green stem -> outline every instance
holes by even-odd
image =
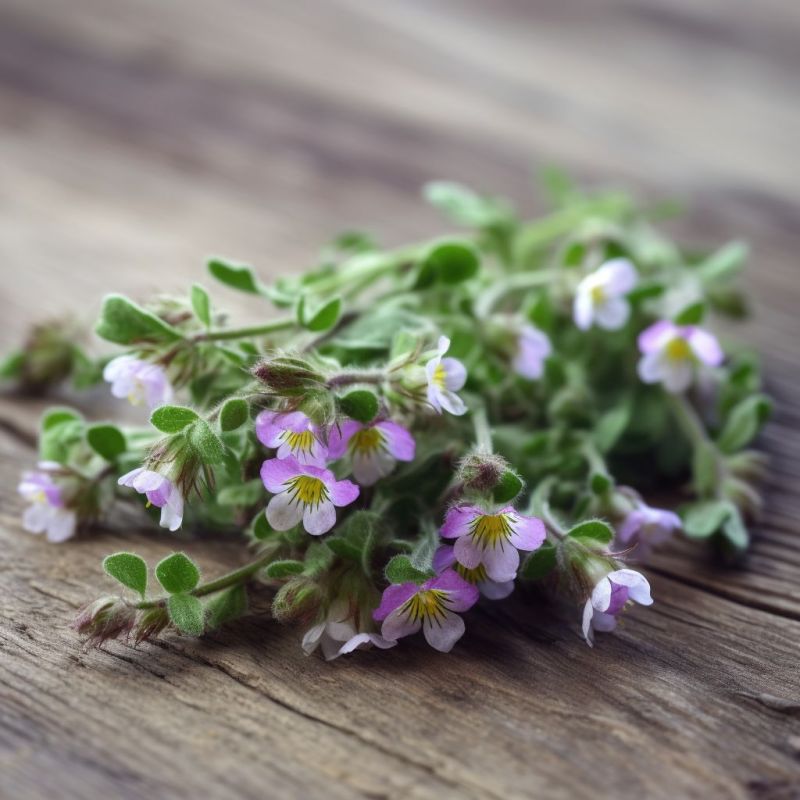
[[[475,315],[480,319],[485,319],[497,304],[508,294],[552,283],[558,279],[561,273],[555,270],[539,271],[517,273],[500,279],[489,289],[480,295],[475,305]]]
[[[254,561],[213,580],[199,585],[190,594],[196,597],[202,597],[248,581],[261,569],[269,564],[274,559],[274,550],[270,549]],[[165,605],[167,598],[160,598],[153,600],[142,601],[134,605],[139,610],[154,608]]]
[[[696,412],[687,399],[685,395],[681,394],[670,394],[669,399],[670,405],[677,421],[682,430],[693,446],[703,445],[710,441],[703,424]]]
[[[483,454],[492,454],[493,448],[491,430],[485,408],[481,406],[472,412],[472,417],[475,435],[476,452]]]
[[[298,321],[293,317],[287,317],[257,326],[211,331],[197,335],[193,340],[197,342],[206,341],[218,341],[254,337],[289,329],[296,326]]]
[[[548,533],[552,534],[556,539],[561,540],[565,538],[567,534],[560,521],[556,519],[551,510],[549,502],[550,491],[555,482],[556,478],[551,476],[542,481],[536,489],[531,498],[529,512],[538,517],[544,522]]]

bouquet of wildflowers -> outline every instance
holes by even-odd
[[[272,593],[271,614],[277,622],[297,625],[306,653],[319,649],[328,660],[360,648],[389,648],[419,631],[433,648],[447,653],[465,633],[465,614],[478,602],[497,602],[527,582],[561,598],[582,609],[582,633],[591,646],[598,631],[611,631],[626,607],[652,603],[649,583],[634,566],[678,532],[735,555],[749,544],[744,520],[759,510],[756,484],[764,459],[748,447],[770,411],[753,354],[722,345],[712,329],[713,315],[741,316],[744,300],[732,283],[746,253],[736,242],[711,253],[684,252],[653,228],[652,214],[638,211],[628,197],[614,193],[587,195],[560,183],[553,212],[533,222],[521,221],[509,204],[445,182],[426,186],[426,198],[466,231],[386,252],[361,233],[344,234],[324,251],[318,268],[265,286],[249,266],[213,259],[209,275],[234,289],[264,298],[265,322],[238,328],[199,283],[184,297],[155,297],[141,305],[121,295],[106,296],[95,332],[122,349],[98,361],[86,355],[64,323],[40,325],[2,367],[3,377],[35,391],[69,378],[80,389],[105,380],[114,396],[149,408],[149,424],[139,428],[91,421],[64,407],[48,411],[41,423],[40,462],[20,483],[26,529],[59,543],[83,531],[121,502],[141,502],[142,512],[171,533],[182,528],[239,537],[251,558],[239,570],[203,579],[189,555],[175,551],[153,567],[158,586],[149,588],[147,563],[133,552],[111,553],[102,568],[121,585],[118,594],[97,598],[79,613],[74,628],[94,643],[125,636],[136,643],[166,632],[197,636],[248,613],[248,595],[259,583]],[[668,490],[681,501],[676,511],[650,506],[642,495]]]

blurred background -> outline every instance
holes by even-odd
[[[281,2],[182,0],[0,0],[0,255],[1,346],[19,341],[22,325],[67,308],[91,322],[103,293],[114,288],[142,298],[154,290],[180,290],[205,276],[204,259],[215,253],[254,264],[264,278],[312,265],[322,245],[342,228],[366,229],[387,245],[437,232],[444,224],[419,198],[425,181],[443,177],[510,197],[531,213],[543,208],[531,178],[540,167],[556,163],[587,183],[623,185],[645,198],[678,198],[692,209],[684,233],[709,244],[735,235],[755,242],[761,268],[786,280],[786,252],[797,250],[800,195],[798,188],[800,5],[794,0],[561,0],[552,3],[523,0],[329,0]],[[796,325],[793,307],[775,291],[771,309],[786,325]],[[242,299],[220,287],[223,303],[232,306]]]

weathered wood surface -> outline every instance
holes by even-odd
[[[736,571],[713,564],[694,546],[677,544],[656,559],[651,574],[656,605],[630,614],[620,632],[589,651],[577,635],[577,615],[559,623],[519,599],[471,613],[468,635],[448,658],[410,641],[387,656],[370,652],[329,664],[300,654],[297,633],[255,617],[200,641],[168,639],[135,650],[120,643],[84,653],[66,623],[97,586],[100,558],[116,548],[134,548],[153,561],[173,544],[162,532],[106,531],[59,548],[21,531],[15,476],[34,459],[31,442],[41,405],[12,398],[0,402],[0,607],[0,796],[11,798],[513,797],[788,798],[800,797],[800,593],[798,377],[800,206],[797,172],[800,9],[789,0],[750,3],[668,1],[523,3],[518,0],[373,3],[354,0],[278,3],[130,0],[0,0],[0,346],[12,345],[24,324],[66,307],[90,320],[107,288],[143,295],[157,288],[178,289],[199,276],[203,257],[214,251],[254,262],[267,276],[308,265],[320,244],[341,227],[365,226],[390,243],[435,232],[438,221],[417,199],[423,181],[444,176],[511,196],[533,211],[527,167],[556,160],[586,180],[622,182],[647,197],[687,198],[693,213],[675,229],[699,243],[740,235],[755,247],[750,282],[759,315],[740,334],[763,351],[778,414],[762,440],[774,459],[765,514],[750,558]],[[242,553],[234,542],[188,544],[209,574],[235,564]],[[259,309],[220,289],[228,306],[254,316]]]

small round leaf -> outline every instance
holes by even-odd
[[[200,577],[199,569],[184,553],[178,552],[172,554],[159,562],[155,570],[156,576],[163,589],[172,594],[192,591],[198,584]]]

